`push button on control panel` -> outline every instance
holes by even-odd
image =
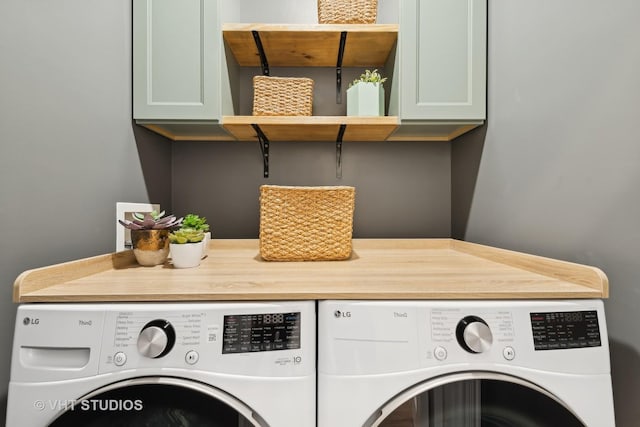
[[[437,360],[442,361],[446,359],[447,357],[447,352],[445,348],[441,346],[439,346],[434,349],[434,356]]]
[[[197,351],[193,350],[191,350],[186,353],[185,358],[186,363],[190,365],[193,365],[197,363],[199,359],[199,355]]]
[[[127,359],[127,357],[125,353],[121,352],[116,352],[113,358],[113,363],[117,366],[122,366],[126,363]]]
[[[515,357],[515,351],[513,348],[513,347],[508,346],[503,349],[503,356],[506,360],[510,361],[514,359]]]

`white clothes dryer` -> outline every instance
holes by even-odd
[[[322,301],[318,307],[318,427],[411,427],[538,427],[561,426],[615,427],[607,331],[602,300],[550,300],[546,301]]]
[[[67,304],[25,304],[18,307],[13,350],[6,425],[10,427],[74,426],[119,426],[314,427],[316,422],[316,317],[314,301],[287,302]]]

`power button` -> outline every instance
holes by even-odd
[[[125,353],[121,352],[116,352],[113,357],[113,364],[119,367],[122,366],[126,363],[127,358]]]
[[[437,360],[442,361],[446,359],[447,357],[447,352],[445,348],[440,346],[439,346],[434,349],[434,355]]]

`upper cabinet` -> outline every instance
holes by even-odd
[[[271,141],[288,140],[313,141],[450,140],[484,122],[486,89],[486,0],[391,0],[379,3],[378,25],[323,25],[315,23],[316,0],[282,0],[277,2],[248,0],[231,1],[213,0],[134,0],[134,82],[134,118],[137,123],[174,140],[258,140],[258,134]],[[290,73],[292,68],[302,75],[312,67],[322,74],[314,89],[314,117],[259,117],[251,115],[252,88],[251,76],[280,68]],[[344,92],[351,77],[374,67],[379,69],[389,78],[385,84],[387,115],[383,117],[347,117]],[[275,7],[286,9],[288,22],[277,22],[283,15],[274,11]],[[265,21],[246,25],[238,22],[257,22],[260,17]]]
[[[390,139],[421,140],[452,139],[467,131],[484,123],[486,116],[486,59],[487,7],[486,0],[402,0],[400,4],[400,46],[395,66],[390,113],[397,114],[401,119],[401,126]]]
[[[226,133],[220,130],[218,124],[221,113],[221,64],[219,59],[222,46],[219,24],[217,0],[133,0],[133,114],[136,122],[173,139],[189,139],[195,136],[209,135],[214,140],[217,136],[227,140]]]

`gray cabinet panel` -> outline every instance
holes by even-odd
[[[486,88],[486,0],[406,0],[401,2],[400,43],[400,91],[401,95],[400,116],[402,120],[481,120],[485,119]]]
[[[218,1],[214,0],[133,0],[133,23],[134,57],[133,62],[134,84],[134,118],[138,120],[166,119],[207,120],[218,120],[220,116],[220,50],[221,42],[217,14]]]

